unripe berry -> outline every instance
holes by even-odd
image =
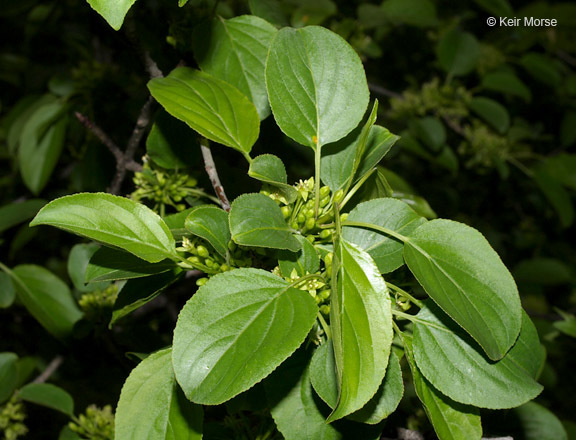
[[[208,280],[208,278],[204,277],[205,278],[200,278],[196,280],[196,285],[199,286],[199,287],[204,285]]]
[[[205,246],[199,245],[196,249],[198,253],[199,256],[205,258],[209,256],[209,252]]]
[[[313,218],[308,218],[306,221],[305,225],[307,229],[311,230],[312,229],[315,227],[315,219]]]
[[[328,229],[323,229],[320,234],[320,238],[323,239],[329,238],[332,234],[332,231]]]
[[[325,300],[329,298],[331,294],[331,290],[329,289],[319,292],[321,293],[319,294],[322,299]]]
[[[320,197],[322,198],[326,196],[330,193],[330,188],[328,186],[324,186],[320,188]]]
[[[292,210],[287,206],[283,206],[281,209],[282,212],[285,219],[289,217],[291,214]]]
[[[320,308],[320,312],[325,315],[328,315],[330,312],[330,306],[328,305],[322,305]]]

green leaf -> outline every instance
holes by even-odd
[[[302,344],[315,321],[318,309],[314,300],[308,292],[293,288],[283,279],[266,271],[258,269],[238,269],[214,276],[189,300],[180,313],[174,334],[173,364],[177,379],[189,399],[197,403],[210,404],[220,404],[248,389],[268,375]]]
[[[0,233],[29,219],[35,216],[38,211],[46,204],[46,201],[41,199],[31,199],[23,202],[9,204],[1,207],[0,210]]]
[[[330,317],[333,339],[339,394],[337,404],[327,421],[333,421],[343,417],[363,407],[376,393],[385,375],[392,338],[392,326],[391,303],[386,285],[371,257],[365,252],[341,239],[335,248],[333,268],[338,271],[333,281]]]
[[[514,415],[519,419],[522,429],[523,439],[528,440],[568,440],[568,436],[560,420],[550,411],[541,405],[534,402],[529,402],[513,410]]]
[[[10,398],[17,385],[18,379],[18,372],[17,367],[18,357],[16,354],[8,352],[2,352],[0,355],[0,405]]]
[[[167,169],[181,169],[200,161],[200,148],[191,130],[187,125],[171,116],[166,112],[162,110],[156,117],[146,141],[146,152],[153,162]]]
[[[501,134],[504,134],[508,129],[510,125],[510,117],[508,112],[504,106],[497,102],[489,98],[483,97],[476,97],[471,100],[470,105],[471,110],[483,119],[497,131]]]
[[[321,174],[322,181],[331,188],[334,192],[356,182],[380,162],[399,138],[391,133],[383,127],[374,124],[370,129],[366,142],[363,154],[356,172],[354,172],[354,160],[362,134],[360,127],[354,130],[347,136],[343,139],[335,143],[327,145],[322,149]]]
[[[65,106],[58,101],[40,107],[32,114],[24,126],[18,151],[18,159],[21,175],[26,186],[36,195],[46,186],[60,156],[64,143],[66,129],[68,122],[68,118],[62,115]]]
[[[120,291],[114,305],[111,319],[109,325],[110,328],[120,319],[154,299],[167,287],[176,281],[180,276],[182,270],[178,268],[167,272],[162,273],[143,278],[134,279],[126,282]]]
[[[235,149],[247,156],[258,137],[260,126],[258,113],[252,102],[237,89],[223,80],[214,77],[207,73],[184,67],[179,67],[172,71],[167,77],[153,79],[148,83],[148,87],[153,97],[173,116],[181,120],[203,136],[211,140]]]
[[[50,225],[102,243],[123,249],[149,262],[154,263],[175,256],[175,241],[169,229],[160,217],[150,209],[143,205],[125,198],[103,193],[81,193],[56,199],[41,209],[29,226]]]
[[[467,32],[463,32],[456,28],[453,28],[443,34],[439,41],[436,51],[440,66],[451,76],[468,75],[476,66],[480,56],[480,44],[474,35]]]
[[[509,0],[474,0],[481,8],[493,15],[499,17],[506,17],[513,16],[514,12],[508,1]]]
[[[482,80],[481,85],[484,89],[520,97],[528,102],[532,99],[532,94],[529,88],[513,73],[505,71],[500,72],[492,72],[485,75]]]
[[[9,153],[13,154],[17,149],[23,134],[25,126],[30,118],[39,108],[48,104],[54,104],[58,99],[51,94],[39,96],[27,96],[22,99],[13,107],[12,111],[8,114],[4,120],[9,119],[11,120],[8,131],[7,141]]]
[[[16,288],[19,299],[39,323],[50,333],[59,338],[63,338],[70,335],[76,322],[81,318],[82,314],[74,301],[68,286],[59,278],[43,267],[34,265],[19,265],[9,272]]]
[[[382,426],[373,426],[356,423],[346,420],[341,420],[328,424],[325,419],[330,410],[314,393],[309,379],[310,375],[308,367],[309,355],[305,350],[299,349],[287,360],[268,378],[264,382],[267,397],[271,407],[271,412],[278,429],[286,440],[340,440],[349,439],[376,440],[380,438]]]
[[[71,430],[69,426],[64,426],[60,432],[58,439],[59,440],[83,440],[77,433]]]
[[[346,417],[359,423],[376,424],[386,418],[395,411],[402,397],[404,388],[402,378],[402,374],[398,357],[391,351],[385,377],[376,393],[364,407]],[[338,388],[333,347],[331,341],[327,341],[316,350],[310,365],[310,380],[315,390],[322,399],[332,408],[336,405],[338,397]]]
[[[389,20],[395,22],[399,22],[418,27],[426,27],[437,26],[439,22],[437,17],[435,4],[429,0],[385,0],[381,6]]]
[[[416,213],[412,208],[402,201],[391,198],[380,198],[361,203],[350,212],[347,221],[352,222],[361,222],[387,228],[406,236],[410,235],[421,225],[427,221]],[[402,242],[383,233],[372,229],[356,227],[347,227],[344,223],[343,237],[348,241],[357,245],[370,254],[382,274],[391,272],[401,267],[404,263],[402,251],[404,246]]]
[[[526,365],[521,365],[517,362],[523,358],[529,347],[536,353],[541,352],[538,339],[533,339],[532,331],[521,331],[517,343],[503,359],[495,362],[486,357],[477,344],[447,316],[437,307],[429,303],[417,316],[414,334],[414,355],[418,367],[426,379],[443,394],[458,402],[483,408],[500,409],[518,406],[534,398],[542,391],[542,387],[527,372]]]
[[[240,245],[284,249],[296,252],[301,249],[301,244],[293,235],[285,220],[281,210],[275,202],[263,194],[245,194],[235,199],[232,204],[229,217],[230,229],[233,241]]]
[[[283,163],[279,157],[269,154],[265,154],[256,157],[251,163],[248,173],[249,176],[262,182],[267,183],[277,188],[284,197],[288,203],[293,203],[298,196],[297,190],[292,186],[287,184],[287,174]]]
[[[320,258],[314,246],[304,237],[300,235],[294,236],[300,243],[302,247],[298,252],[282,251],[279,252],[278,259],[279,266],[284,277],[290,277],[294,269],[300,277],[309,273],[312,274],[318,272],[320,265]]]
[[[227,20],[220,17],[213,20],[210,27],[201,26],[193,39],[195,56],[201,69],[210,74],[233,85],[253,102],[258,112],[261,121],[270,114],[270,110],[265,83],[265,64],[270,44],[277,31],[275,27],[266,21],[256,16],[244,15]],[[206,38],[207,33],[210,37]]]
[[[9,275],[3,272],[0,272],[0,308],[7,308],[11,306],[15,298],[16,293],[15,288],[11,279]]]
[[[102,247],[95,252],[86,268],[85,275],[85,282],[93,283],[97,282],[123,280],[146,277],[165,272],[176,267],[172,260],[164,260],[157,263],[149,263],[128,253],[108,247]]]
[[[95,253],[99,250],[100,246],[94,243],[90,243],[86,244],[78,244],[73,247],[69,254],[67,267],[69,276],[72,281],[75,288],[81,292],[90,292],[96,290],[101,290],[107,287],[109,283],[104,282],[86,285],[86,273],[89,262]]]
[[[299,143],[314,148],[337,141],[345,136],[358,125],[368,105],[369,95],[365,73],[360,59],[352,47],[341,37],[325,28],[314,26],[309,26],[300,29],[284,28],[277,33],[271,45],[266,66],[266,82],[270,103],[277,124],[284,133]]]
[[[409,268],[433,300],[475,339],[483,348],[491,359],[496,360],[501,359],[514,343],[521,328],[521,306],[516,285],[513,278],[497,254],[480,232],[464,224],[444,219],[436,219],[423,224],[413,233],[404,245],[404,258]]]
[[[425,199],[417,195],[412,187],[402,177],[390,170],[380,166],[378,168],[378,172],[381,177],[387,181],[388,185],[392,189],[392,193],[387,195],[400,200],[411,206],[410,207],[418,214],[428,219],[437,218],[437,215]]]
[[[524,54],[520,60],[520,63],[533,78],[551,87],[556,88],[560,86],[562,82],[562,77],[556,65],[555,60],[545,55],[532,52]]]
[[[446,131],[443,123],[437,117],[424,117],[411,121],[410,126],[411,131],[432,151],[439,152],[444,146],[446,142]]]
[[[187,401],[178,386],[175,379],[171,359],[172,349],[164,349],[148,356],[131,372],[122,389],[116,412],[115,423],[115,439],[161,440],[202,440],[203,411],[202,407]]]
[[[207,240],[221,256],[226,257],[228,250],[228,244],[231,239],[231,235],[229,227],[229,214],[221,208],[211,205],[203,205],[194,208],[187,217],[185,221],[185,226],[188,231],[195,235]]]
[[[543,162],[542,168],[551,176],[553,176],[560,183],[567,188],[576,191],[576,154],[570,154],[562,153],[552,156],[548,156]]]
[[[91,7],[103,17],[113,29],[117,31],[121,28],[125,17],[127,13],[136,0],[87,0]]]
[[[478,408],[461,404],[443,395],[423,377],[414,360],[411,337],[403,334],[402,338],[404,342],[405,352],[413,377],[413,381],[416,392],[437,435],[440,440],[480,440],[482,437],[482,429],[480,416]]]
[[[23,400],[50,408],[58,411],[70,416],[74,416],[74,402],[72,396],[67,392],[61,388],[51,384],[41,383],[31,383],[19,389],[18,396]]]
[[[287,16],[283,11],[280,3],[276,0],[250,0],[249,2],[251,13],[256,16],[260,17],[273,24],[279,27],[289,26],[289,22]]]

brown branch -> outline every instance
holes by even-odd
[[[63,362],[64,358],[60,355],[58,355],[51,361],[43,372],[39,376],[34,379],[33,383],[43,383],[47,381],[55,372],[60,366]]]
[[[106,146],[111,152],[115,157],[117,162],[121,160],[123,155],[122,151],[120,149],[112,139],[97,125],[88,118],[88,117],[77,111],[73,114],[75,114],[76,118]]]
[[[208,175],[214,190],[220,202],[222,209],[228,212],[230,211],[230,203],[225,193],[225,191],[220,181],[214,161],[209,147],[207,141],[203,141],[201,144],[201,149],[204,161],[206,171]]]

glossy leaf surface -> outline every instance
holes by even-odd
[[[81,193],[56,199],[41,209],[30,225],[49,225],[116,247],[123,249],[151,263],[157,262],[175,256],[175,242],[170,230],[159,216],[146,206],[125,198],[103,193]]]
[[[337,273],[333,280],[330,317],[339,392],[337,405],[327,421],[333,421],[343,417],[363,407],[376,393],[385,375],[392,338],[392,326],[391,303],[386,285],[371,257],[365,252],[342,239],[335,249],[333,266]]]
[[[154,79],[147,84],[152,95],[165,109],[168,113],[184,122],[203,136],[211,140],[235,149],[245,154],[249,153],[259,134],[259,118],[256,109],[250,100],[232,85],[207,73],[184,67],[180,67],[172,71],[167,77]]]
[[[136,0],[87,0],[91,7],[103,17],[114,30],[119,30],[123,23],[125,17],[127,13]]]
[[[208,241],[221,256],[225,257],[228,251],[228,244],[231,239],[231,236],[229,228],[228,213],[221,208],[211,205],[204,205],[193,208],[190,212],[185,221],[185,226],[187,230],[193,234],[203,238]]]
[[[458,402],[483,408],[498,409],[518,406],[534,398],[541,392],[542,388],[518,361],[524,357],[516,352],[517,348],[523,354],[528,348],[534,353],[541,352],[538,339],[529,331],[520,331],[519,341],[504,358],[496,362],[489,359],[474,340],[461,329],[436,306],[430,304],[419,312],[414,334],[414,354],[417,366],[428,381],[443,394]]]
[[[301,249],[301,244],[293,235],[285,220],[281,210],[275,202],[263,194],[246,194],[239,197],[232,203],[229,217],[230,229],[234,242],[241,245],[263,247],[279,249],[286,249],[295,252]]]
[[[341,139],[359,124],[368,104],[369,94],[365,74],[360,59],[352,47],[338,35],[322,27],[310,26],[299,29],[285,28],[279,31],[272,42],[266,66],[266,82],[270,103],[276,122],[283,132],[298,143],[315,148]]]
[[[152,354],[142,361],[130,374],[123,387],[116,412],[115,427],[115,438],[125,440],[202,440],[202,424],[203,412],[202,407],[186,400],[176,382],[171,361],[171,349],[165,349]]]
[[[257,269],[238,269],[233,271],[215,275],[190,299],[181,311],[174,334],[174,345],[173,362],[177,379],[190,401],[206,404],[218,404],[228,400],[251,387],[269,374],[301,345],[316,319],[318,309],[314,300],[308,292],[289,287],[286,281],[266,271]]]
[[[421,225],[427,221],[419,215],[407,204],[393,198],[380,198],[361,203],[350,212],[347,220],[351,222],[359,222],[372,224],[390,229],[405,236],[409,236]],[[374,229],[343,226],[343,237],[350,242],[359,246],[365,251],[369,253],[376,263],[380,272],[384,274],[395,270],[404,264],[402,251],[404,246],[402,242]]]
[[[436,219],[423,224],[410,237],[404,246],[404,257],[408,266],[419,282],[434,301],[460,325],[477,340],[491,359],[496,360],[501,359],[514,343],[520,330],[521,322],[521,306],[516,285],[512,276],[499,257],[481,233],[465,224],[443,219]]]
[[[251,100],[254,104],[261,120],[265,118],[270,114],[270,110],[265,83],[265,64],[270,44],[277,31],[275,27],[266,21],[256,16],[245,15],[229,19],[217,18],[212,21],[209,32],[210,38],[206,38],[207,29],[203,27],[196,33],[197,37],[193,41],[195,45],[195,56],[202,70],[233,85]]]

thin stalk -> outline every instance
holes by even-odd
[[[373,168],[373,169],[361,178],[354,186],[351,190],[347,192],[346,196],[342,202],[340,203],[339,208],[342,209],[349,201],[360,188],[366,181],[369,178],[377,171],[377,168]]]
[[[322,313],[320,312],[318,312],[318,320],[319,320],[324,331],[329,341],[330,340],[332,339],[330,327],[329,326],[322,315]]]
[[[326,281],[324,277],[318,274],[308,274],[301,277],[289,285],[288,288],[291,288],[296,286],[307,280],[316,278],[321,280],[325,283],[327,282]]]
[[[387,282],[386,281],[386,285],[393,290],[398,293],[402,296],[407,299],[414,304],[421,308],[423,307],[423,302],[415,298],[407,292],[399,287],[391,283]]]
[[[321,147],[318,143],[315,150],[315,219],[317,219],[319,214],[320,192],[320,185],[321,173],[320,169],[321,165]]]
[[[438,326],[427,321],[422,320],[413,315],[412,315],[396,310],[392,309],[392,314],[401,318],[403,318],[415,323],[419,323],[448,333],[452,333],[451,331],[445,328]]]
[[[372,229],[383,233],[399,240],[399,241],[406,242],[410,239],[409,238],[398,233],[394,231],[384,227],[372,224],[361,222],[346,221],[342,226],[348,226],[359,227],[367,229]]]

